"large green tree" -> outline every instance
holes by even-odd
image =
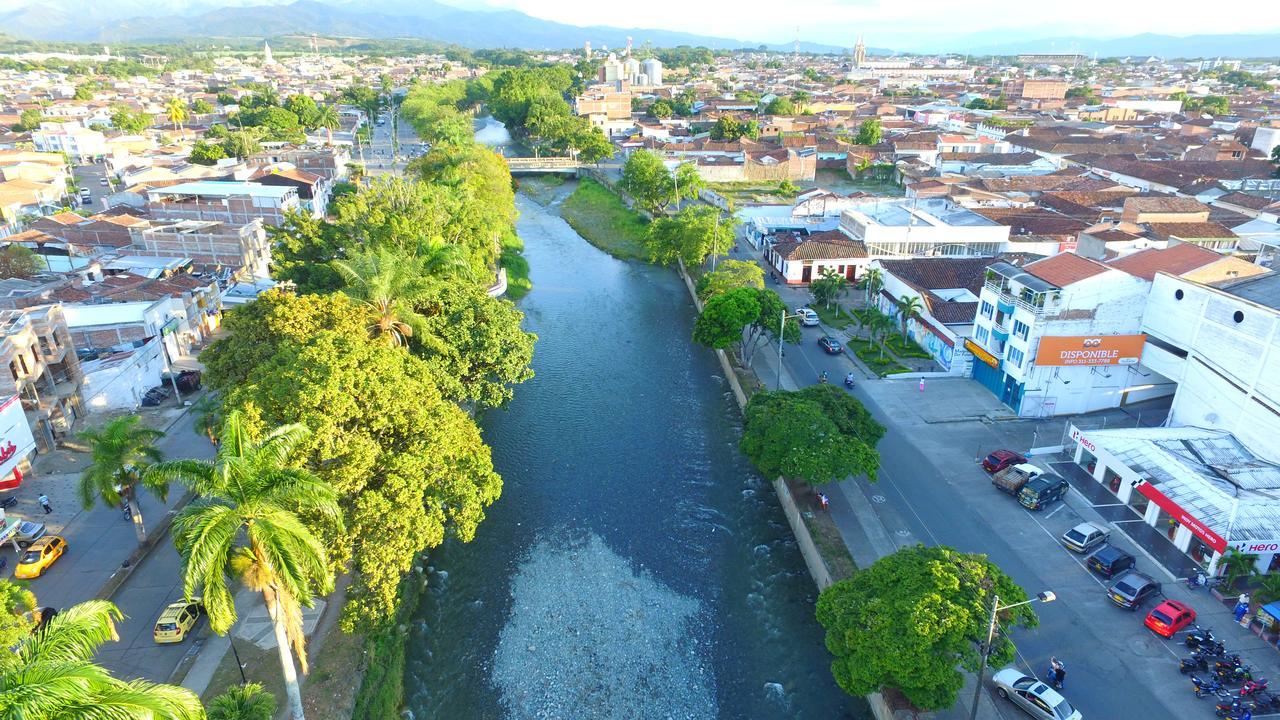
[[[18,278],[27,279],[44,269],[44,263],[38,254],[26,247],[15,244],[11,244],[0,249],[0,278]]]
[[[693,338],[698,343],[715,348],[725,348],[735,344],[739,361],[745,366],[750,366],[756,350],[768,339],[777,340],[780,328],[785,342],[799,342],[801,330],[793,317],[782,322],[786,307],[775,291],[750,287],[742,287],[729,290],[709,299],[694,325]]]
[[[750,261],[728,259],[719,263],[716,270],[701,275],[697,281],[696,290],[698,295],[704,302],[714,296],[736,288],[749,288],[764,289],[764,272],[760,265]]]
[[[655,215],[660,214],[662,210],[672,199],[674,192],[673,180],[662,160],[656,153],[646,150],[636,150],[627,160],[623,167],[621,185],[642,208]]]
[[[1026,601],[1026,593],[984,555],[960,552],[946,546],[930,547],[917,546],[900,550],[822,591],[817,604],[817,618],[826,630],[826,647],[835,657],[830,668],[840,688],[858,697],[887,688],[896,688],[920,710],[939,710],[953,706],[965,681],[960,668],[973,672],[979,668],[993,600],[997,595],[1002,606]],[[997,668],[1015,660],[1015,650],[1006,633],[1011,626],[1035,627],[1039,621],[1029,604],[999,614],[1001,631],[994,638],[989,663]]]
[[[762,391],[753,395],[746,408],[741,449],[766,478],[791,477],[813,484],[837,481],[849,476],[866,475],[874,481],[879,467],[879,455],[875,447],[885,430],[870,415],[856,398],[835,385],[819,384],[796,391]]]
[[[847,291],[847,279],[830,268],[824,268],[817,279],[813,280],[810,285],[810,292],[816,302],[828,307]]]
[[[304,713],[294,663],[294,652],[304,675],[308,672],[301,609],[333,590],[333,576],[327,553],[316,532],[319,527],[340,532],[343,525],[334,488],[309,471],[290,464],[296,448],[311,434],[303,425],[283,425],[260,437],[238,409],[230,411],[223,420],[218,451],[214,460],[177,460],[153,465],[147,472],[162,479],[186,483],[198,497],[181,511],[173,522],[174,542],[183,560],[183,591],[186,598],[202,595],[212,631],[225,635],[237,619],[231,579],[262,595],[272,623],[292,719],[302,720]]]
[[[397,605],[400,581],[420,551],[440,544],[448,533],[469,541],[489,504],[499,496],[501,484],[474,420],[440,393],[432,364],[400,349],[369,342],[358,306],[341,294],[296,297],[280,293],[269,293],[227,317],[226,334],[202,354],[211,388],[226,391],[226,408],[238,409],[268,425],[301,422],[314,431],[300,451],[306,463],[337,489],[346,519],[345,532],[325,539],[336,567],[351,562],[355,578],[343,616],[344,627],[378,628],[390,620]]]
[[[433,377],[445,397],[458,403],[473,403],[481,407],[503,406],[512,396],[511,385],[523,382],[534,376],[530,366],[536,336],[521,329],[523,314],[508,300],[490,297],[478,286],[452,283],[437,283],[415,303],[423,319],[415,350],[433,370]]]
[[[734,232],[732,222],[722,221],[719,209],[706,206],[688,206],[673,217],[658,217],[649,227],[643,242],[652,262],[669,265],[679,259],[688,267],[697,268],[713,252],[721,254],[732,245]]]
[[[146,542],[146,531],[142,515],[138,487],[143,486],[163,502],[168,495],[168,483],[162,479],[146,476],[147,467],[162,460],[163,455],[154,443],[164,436],[163,432],[140,425],[141,416],[131,415],[113,419],[100,428],[81,431],[77,436],[91,447],[91,463],[82,470],[78,485],[78,496],[83,507],[89,510],[99,498],[107,505],[114,507],[126,502],[132,518],[139,545]]]
[[[195,694],[183,688],[137,680],[127,682],[113,678],[106,669],[92,662],[95,652],[103,643],[119,640],[114,624],[124,617],[113,603],[102,600],[91,600],[63,610],[50,620],[43,630],[26,636],[22,641],[0,653],[0,717],[31,720],[202,720],[204,712]]]
[[[344,283],[343,292],[361,303],[365,309],[369,336],[373,339],[394,346],[407,345],[416,330],[420,336],[425,319],[414,307],[414,302],[426,292],[428,279],[418,258],[399,253],[385,246],[372,251],[360,253],[348,259],[331,261]]]
[[[882,135],[881,121],[877,118],[870,118],[862,122],[854,141],[857,145],[870,146],[880,143]]]

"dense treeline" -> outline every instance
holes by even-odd
[[[274,291],[227,315],[227,334],[204,353],[210,385],[222,393],[224,413],[237,412],[256,435],[283,424],[300,423],[310,431],[295,459],[336,490],[345,523],[317,528],[335,570],[349,569],[355,576],[341,620],[344,629],[379,630],[395,616],[401,582],[418,553],[454,536],[467,541],[502,488],[476,424],[465,409],[501,406],[511,397],[511,385],[528,379],[534,336],[520,329],[522,314],[507,300],[487,296],[503,248],[514,242],[514,196],[506,166],[496,154],[459,134],[415,162],[403,178],[385,177],[335,200],[328,220],[295,214],[271,233],[276,244],[275,278],[293,285],[297,292]]]

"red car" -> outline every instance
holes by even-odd
[[[1026,462],[1026,458],[1020,454],[1009,450],[997,450],[988,455],[982,462],[983,469],[990,473],[994,473],[1004,469],[1009,466]]]
[[[1182,603],[1174,600],[1166,600],[1150,611],[1144,622],[1145,626],[1157,634],[1169,639],[1177,632],[1194,622],[1196,618],[1195,610]]]

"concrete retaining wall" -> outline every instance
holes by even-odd
[[[833,582],[829,571],[816,545],[784,480],[779,478],[772,483],[805,561],[806,566],[820,591],[830,586]],[[745,410],[747,398],[725,352],[717,348],[715,352],[740,409]],[[871,711],[876,720],[896,720],[882,693],[873,693],[866,697]],[[703,306],[696,293],[695,285],[682,263],[678,265],[679,273],[699,313]]]

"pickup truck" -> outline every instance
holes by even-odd
[[[1020,491],[1027,482],[1042,475],[1043,471],[1030,463],[1022,463],[1007,467],[993,475],[991,481],[996,488],[1011,495],[1017,496]]]

